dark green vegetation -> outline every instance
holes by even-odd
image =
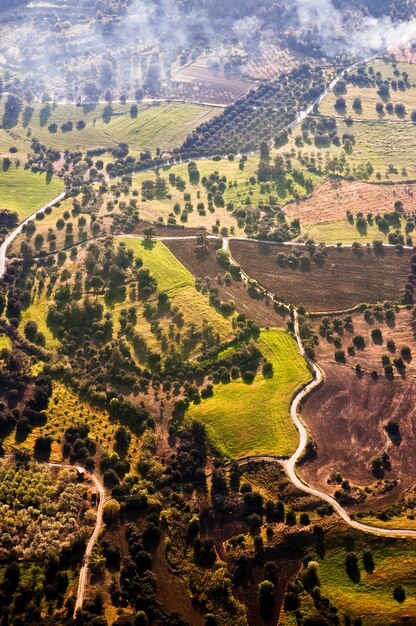
[[[223,113],[209,122],[200,125],[181,147],[181,156],[191,158],[218,154],[222,155],[244,153],[258,148],[260,141],[286,142],[288,133],[281,137],[281,131],[296,118],[297,112],[311,104],[322,91],[325,86],[322,72],[304,64],[286,76],[280,76],[279,80],[262,86],[245,97],[226,108]]]

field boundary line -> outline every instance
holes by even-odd
[[[290,406],[290,414],[299,434],[299,443],[297,449],[289,459],[280,461],[293,485],[302,491],[314,496],[330,504],[343,521],[351,527],[363,532],[379,536],[408,539],[416,539],[416,530],[404,529],[388,529],[358,522],[350,516],[334,497],[310,486],[299,477],[296,471],[296,464],[301,460],[306,448],[308,440],[308,430],[300,415],[300,407],[303,400],[324,382],[325,376],[324,370],[312,359],[306,353],[300,335],[298,315],[297,309],[284,303],[279,303],[286,307],[293,317],[295,338],[300,351],[313,373],[313,379],[297,391]],[[242,270],[243,281],[247,282],[251,278]],[[265,290],[266,295],[274,301],[274,296],[269,291]],[[232,256],[230,251],[230,261],[236,263]],[[227,250],[224,243],[222,248]]]

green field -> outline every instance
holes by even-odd
[[[345,549],[340,538],[336,545],[327,549],[323,559],[317,559],[320,564],[318,573],[321,583],[321,593],[329,598],[338,608],[340,613],[348,613],[352,618],[361,617],[364,625],[379,626],[402,623],[415,623],[416,617],[416,545],[412,542],[405,542],[398,540],[379,540],[375,542],[363,535],[355,535],[354,552],[359,560],[360,578],[359,582],[353,582],[346,573],[345,558],[349,550]],[[364,570],[362,562],[362,550],[372,546],[375,567],[373,573],[368,573]],[[402,584],[406,592],[406,599],[402,604],[393,599],[393,590],[396,584]],[[400,622],[405,616],[409,616],[409,622]]]
[[[263,455],[288,456],[294,451],[298,438],[297,432],[289,414],[290,402],[296,390],[310,379],[310,374],[293,338],[285,331],[279,329],[261,330],[259,347],[264,357],[273,363],[273,376],[267,379],[261,374],[257,374],[252,384],[246,384],[240,379],[216,386],[214,390],[214,396],[190,407],[187,414],[189,419],[197,419],[205,422],[210,439],[221,454],[228,458]]]
[[[43,173],[34,173],[29,170],[25,170],[22,166],[16,167],[13,162],[6,171],[4,169],[0,170],[0,209],[6,209],[17,212],[20,220],[22,220],[47,203],[64,190],[64,185],[62,180],[55,176],[49,177]]]
[[[36,294],[34,297],[32,302],[28,308],[23,310],[20,326],[20,330],[23,332],[25,324],[29,321],[34,321],[37,323],[39,330],[44,334],[45,338],[46,347],[50,349],[58,347],[59,343],[58,339],[56,338],[47,324],[47,315],[50,302],[46,295],[44,290],[41,294]]]
[[[109,419],[108,413],[104,410],[90,405],[85,401],[81,400],[77,394],[59,381],[54,381],[53,394],[47,410],[47,421],[44,425],[35,427],[20,445],[30,453],[33,449],[35,441],[38,436],[53,436],[51,456],[51,461],[63,462],[61,440],[65,430],[70,426],[84,422],[88,424],[95,439],[105,450],[112,451],[114,444],[114,434],[117,424]],[[6,450],[11,450],[16,444],[15,435],[13,431],[4,441]],[[134,453],[138,450],[133,445],[130,452]]]
[[[371,243],[375,240],[388,241],[388,234],[383,233],[375,224],[371,226],[368,225],[365,233],[360,232],[355,225],[350,224],[346,219],[312,224],[301,224],[301,233],[300,238],[312,239],[316,242],[324,242],[328,245],[335,245],[338,243],[349,244],[356,241],[364,244]],[[402,234],[406,237],[403,227]],[[396,232],[392,228],[390,232]]]
[[[390,88],[390,98],[384,101],[384,105],[390,102],[394,105],[401,103],[406,106],[406,114],[401,118],[394,113],[390,114],[385,110],[380,116],[375,109],[376,102],[383,102],[377,92],[377,87],[358,88],[347,84],[347,93],[342,95],[346,102],[346,110],[340,114],[334,107],[337,96],[332,92],[320,103],[318,114],[327,117],[335,117],[337,121],[337,133],[340,138],[345,134],[353,134],[355,141],[351,154],[347,154],[343,148],[332,145],[327,148],[317,148],[314,143],[297,146],[294,141],[301,136],[300,126],[295,129],[287,144],[280,149],[282,153],[292,149],[293,156],[298,153],[313,155],[317,158],[317,162],[324,164],[333,159],[346,158],[347,166],[342,173],[360,178],[362,174],[359,168],[363,168],[370,162],[374,170],[369,180],[379,180],[404,181],[416,178],[416,167],[409,155],[413,153],[416,142],[416,126],[410,122],[410,115],[416,108],[416,74],[413,65],[398,63],[398,69],[409,73],[410,88],[403,90]],[[370,63],[376,72],[380,71],[384,78],[401,78],[393,75],[394,69],[391,64],[380,60]],[[360,97],[362,104],[362,111],[355,111],[352,106],[355,97]],[[350,116],[355,120],[348,126],[343,119]]]
[[[130,237],[124,237],[119,239],[125,242],[127,246],[133,250],[136,255],[142,259],[143,265],[150,268],[153,275],[156,279],[159,291],[165,291],[170,295],[174,295],[178,290],[194,285],[194,278],[190,273],[176,258],[168,249],[164,244],[159,241],[155,242],[147,242],[141,239],[137,239]]]
[[[120,237],[119,241],[124,241],[137,257],[141,258],[144,266],[149,268],[157,282],[158,290],[167,292],[173,306],[178,306],[184,316],[185,324],[194,323],[197,328],[201,328],[204,320],[211,324],[216,332],[223,339],[229,338],[233,333],[231,319],[223,316],[214,309],[209,303],[208,298],[196,290],[194,277],[176,258],[162,242],[147,242],[141,239],[130,237]]]
[[[128,143],[132,154],[137,154],[144,149],[155,149],[168,150],[180,145],[192,130],[218,113],[220,109],[202,105],[179,103],[166,103],[159,105],[138,104],[139,111],[137,117],[132,117],[130,113],[131,103],[127,104],[114,103],[110,106],[103,104],[77,106],[73,104],[56,104],[47,109],[39,103],[35,103],[30,106],[23,107],[16,125],[9,129],[5,129],[0,132],[0,153],[5,152],[12,146],[16,146],[20,152],[27,152],[30,148],[31,137],[35,137],[47,146],[60,150],[84,150],[98,146],[113,147],[122,142]],[[64,122],[73,121],[73,131],[63,132],[60,127]],[[57,132],[52,133],[47,129],[53,122],[59,126]],[[87,125],[81,130],[76,129],[75,124],[82,120]],[[0,118],[3,117],[3,105],[0,103]]]
[[[299,126],[294,132],[288,143],[280,149],[282,153],[292,150],[293,154],[297,153],[303,156],[314,156],[319,164],[325,167],[327,163],[333,160],[342,158],[346,160],[346,166],[341,174],[352,175],[358,179],[363,178],[361,171],[370,163],[374,171],[367,180],[395,181],[393,182],[412,180],[416,179],[416,165],[409,155],[413,153],[416,142],[416,125],[405,122],[395,123],[387,123],[383,121],[355,121],[349,127],[343,120],[337,120],[337,132],[340,138],[346,133],[354,135],[355,141],[351,154],[347,154],[343,148],[334,146],[318,149],[313,142],[309,145],[305,144],[300,148],[296,148],[295,139],[301,135]]]
[[[416,126],[412,124],[402,123],[389,124],[382,121],[355,123],[349,128],[345,123],[338,123],[338,134],[353,133],[355,137],[356,143],[351,154],[348,159],[352,166],[364,165],[369,161],[375,170],[372,179],[376,178],[377,173],[381,173],[381,180],[403,180],[416,178],[416,166],[413,160],[408,155],[413,153],[416,142]],[[387,171],[390,165],[397,169],[397,173]],[[406,176],[402,171],[403,167],[408,171]]]

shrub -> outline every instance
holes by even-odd
[[[364,337],[361,336],[361,335],[357,335],[353,337],[352,342],[357,349],[364,349],[365,345],[365,342]]]

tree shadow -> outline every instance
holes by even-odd
[[[102,117],[104,124],[108,124],[111,120],[113,114],[113,110],[111,105],[107,105],[103,110]]]
[[[51,108],[49,104],[47,104],[40,110],[39,117],[39,123],[41,127],[45,126],[49,119],[51,115]]]
[[[362,220],[357,220],[356,223],[356,227],[359,234],[363,236],[367,235],[367,222],[366,220],[360,221]]]
[[[348,576],[353,583],[357,584],[359,583],[361,578],[360,573],[358,566],[358,565],[348,554],[346,562],[346,572]]]
[[[95,104],[97,103],[87,103],[82,105],[82,109],[84,114],[85,115],[95,110],[97,105]]]
[[[4,112],[2,120],[2,125],[4,129],[9,129],[15,127],[18,123],[22,105],[21,101],[18,99],[14,99],[13,103],[11,103],[8,107],[9,99],[6,103]]]
[[[153,239],[144,239],[143,242],[143,247],[147,250],[153,250],[156,244],[156,241]]]
[[[29,124],[32,118],[34,110],[34,108],[29,106],[26,106],[23,112],[22,120],[22,124],[25,129]]]

